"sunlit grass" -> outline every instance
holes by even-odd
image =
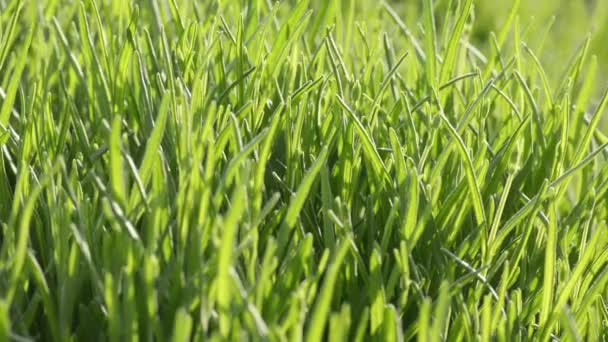
[[[157,340],[384,341],[497,340],[600,340],[608,338],[608,202],[608,147],[602,118],[607,102],[602,28],[584,28],[565,39],[548,25],[529,24],[533,9],[527,2],[513,1],[498,10],[486,1],[428,0],[408,3],[346,0],[272,1],[55,1],[0,1],[0,340],[83,341]],[[587,11],[596,11],[589,26],[600,26],[605,4],[590,2],[575,6],[568,21],[583,23]],[[542,20],[550,18],[551,4],[546,0],[536,7]]]

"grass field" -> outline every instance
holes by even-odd
[[[607,103],[608,1],[506,1],[438,0],[402,1],[314,0],[273,2],[269,0],[143,1],[0,0],[0,341],[205,341],[209,340],[270,341],[528,341],[595,341],[608,339],[608,140],[603,115]]]

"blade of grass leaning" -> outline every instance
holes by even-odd
[[[291,198],[278,234],[278,239],[279,247],[277,254],[282,255],[288,247],[289,241],[293,233],[293,229],[296,223],[307,198],[317,177],[328,157],[328,147],[323,147],[317,158],[302,180],[295,194]]]
[[[426,51],[425,72],[427,84],[431,88],[435,88],[437,80],[436,77],[436,70],[437,64],[436,53],[437,49],[436,42],[436,30],[434,12],[434,0],[425,0],[423,3],[423,8],[424,16],[423,25],[425,32],[424,39],[425,53]]]
[[[549,104],[549,107],[552,108],[554,104],[553,95],[551,92],[548,79],[546,73],[539,60],[532,50],[525,43],[523,46],[524,50],[529,54],[533,61],[537,69],[541,79],[541,81],[545,95]]]
[[[568,279],[563,286],[556,299],[551,311],[551,314],[543,326],[543,335],[548,335],[550,330],[555,322],[558,318],[561,311],[567,303],[571,296],[575,287],[587,270],[588,265],[593,262],[593,256],[597,253],[596,249],[601,240],[602,233],[598,231],[594,234],[589,243],[589,247],[588,247],[579,261],[572,271]],[[604,272],[604,279],[608,273]]]
[[[275,41],[272,49],[266,61],[266,65],[270,68],[269,75],[272,77],[276,77],[280,69],[281,63],[285,57],[289,49],[302,34],[303,30],[312,14],[311,10],[307,10],[309,0],[299,1],[297,6],[291,13],[288,19],[286,20],[279,33],[279,39]]]
[[[233,263],[235,238],[238,231],[238,224],[245,210],[246,192],[246,185],[244,181],[237,185],[231,200],[231,206],[228,212],[222,221],[221,244],[220,252],[217,258],[217,272],[216,281],[217,301],[220,312],[219,317],[220,331],[223,337],[227,337],[230,330],[230,323],[232,319],[229,314],[229,308],[231,300],[232,284],[230,274],[231,263]]]
[[[10,79],[10,83],[8,85],[4,99],[0,108],[0,127],[4,128],[8,127],[10,116],[12,112],[19,86],[20,81],[28,60],[27,55],[31,45],[35,31],[35,29],[30,29],[26,37],[23,45],[19,52],[19,56],[17,62]]]
[[[514,30],[516,35],[518,31],[517,25],[514,25],[514,21],[517,17],[520,7],[521,0],[513,0],[511,8],[507,17],[504,21],[502,26],[497,36],[497,45],[502,48],[505,42],[510,31]],[[492,51],[485,69],[483,73],[483,79],[487,79],[492,72],[495,64],[496,56],[497,55],[496,51]],[[515,40],[514,44],[519,44],[518,39],[513,39]]]
[[[582,160],[585,153],[588,149],[590,145],[592,139],[597,128],[603,113],[608,103],[608,89],[607,87],[602,96],[599,104],[596,109],[588,126],[585,134],[579,144],[573,157],[572,164],[576,164]]]
[[[556,256],[557,240],[558,236],[557,225],[557,212],[556,203],[553,201],[549,224],[547,227],[543,276],[543,288],[540,324],[543,325],[548,319],[553,306],[553,293],[555,278]]]
[[[124,207],[126,203],[124,167],[122,159],[121,144],[121,135],[122,117],[117,114],[112,122],[112,127],[109,142],[110,173],[110,178],[113,200],[117,202]]]
[[[334,256],[327,270],[319,293],[316,299],[307,331],[305,341],[310,342],[321,341],[327,322],[332,296],[335,290],[336,283],[338,279],[340,270],[349,249],[349,243],[343,240],[340,244],[336,246]]]
[[[362,142],[363,147],[365,154],[369,160],[371,165],[374,169],[375,175],[380,182],[386,181],[388,176],[387,173],[386,168],[371,138],[363,125],[351,108],[346,103],[339,95],[337,98],[345,112],[355,125],[355,129]]]
[[[584,118],[590,98],[592,97],[597,74],[598,63],[598,59],[596,55],[593,55],[590,62],[584,77],[583,82],[576,98],[574,111],[581,116],[579,118],[578,114],[572,121],[572,131],[577,139],[583,131],[581,128],[584,123]]]
[[[30,223],[35,213],[36,204],[43,191],[52,181],[51,177],[55,176],[56,173],[60,171],[62,164],[58,161],[40,182],[28,195],[22,211],[19,217],[11,215],[10,222],[10,226],[17,227],[16,234],[15,248],[14,253],[11,259],[10,277],[8,279],[8,288],[3,296],[3,301],[11,304],[18,289],[18,283],[19,279],[22,275],[22,271],[26,261],[28,245],[28,241],[30,236]]]
[[[10,47],[13,43],[13,40],[15,36],[15,32],[23,7],[23,3],[19,3],[17,8],[13,10],[13,13],[11,17],[10,24],[3,29],[2,39],[0,42],[0,71],[2,71]]]
[[[169,114],[169,96],[165,96],[162,101],[156,121],[149,138],[147,141],[143,156],[138,171],[140,179],[144,186],[147,186],[152,176],[152,169],[158,157],[158,151],[161,146],[167,123],[167,118]],[[129,209],[134,208],[140,200],[138,191],[131,191],[131,196],[129,202]]]
[[[477,224],[481,225],[486,222],[486,216],[481,193],[471,158],[466,146],[464,142],[456,130],[442,112],[439,116],[445,124],[453,138],[456,140],[459,153],[464,162],[465,173],[467,181],[469,184],[469,190],[474,209]]]
[[[456,55],[457,51],[465,24],[469,16],[472,3],[472,0],[466,0],[462,6],[457,12],[459,14],[456,25],[453,28],[451,36],[448,40],[448,44],[443,62],[439,79],[439,84],[443,84],[449,80],[453,72],[456,61]]]

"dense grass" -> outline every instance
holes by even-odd
[[[562,339],[566,341],[608,339],[608,182],[607,143],[601,119],[607,100],[604,77],[594,77],[605,68],[605,28],[578,26],[576,35],[560,40],[563,31],[543,24],[528,25],[529,2],[512,1],[503,10],[493,9],[490,1],[427,0],[409,3],[373,1],[196,1],[0,1],[0,340],[83,341],[110,340],[268,340],[275,341],[462,340],[501,341]],[[601,24],[606,2],[583,1],[567,21],[582,24],[588,13],[596,12],[590,26]]]

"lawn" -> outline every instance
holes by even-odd
[[[608,339],[608,123],[603,117],[607,101],[608,1],[376,0],[198,0],[111,1],[97,0],[0,0],[0,342],[9,341],[431,341],[591,341]]]

